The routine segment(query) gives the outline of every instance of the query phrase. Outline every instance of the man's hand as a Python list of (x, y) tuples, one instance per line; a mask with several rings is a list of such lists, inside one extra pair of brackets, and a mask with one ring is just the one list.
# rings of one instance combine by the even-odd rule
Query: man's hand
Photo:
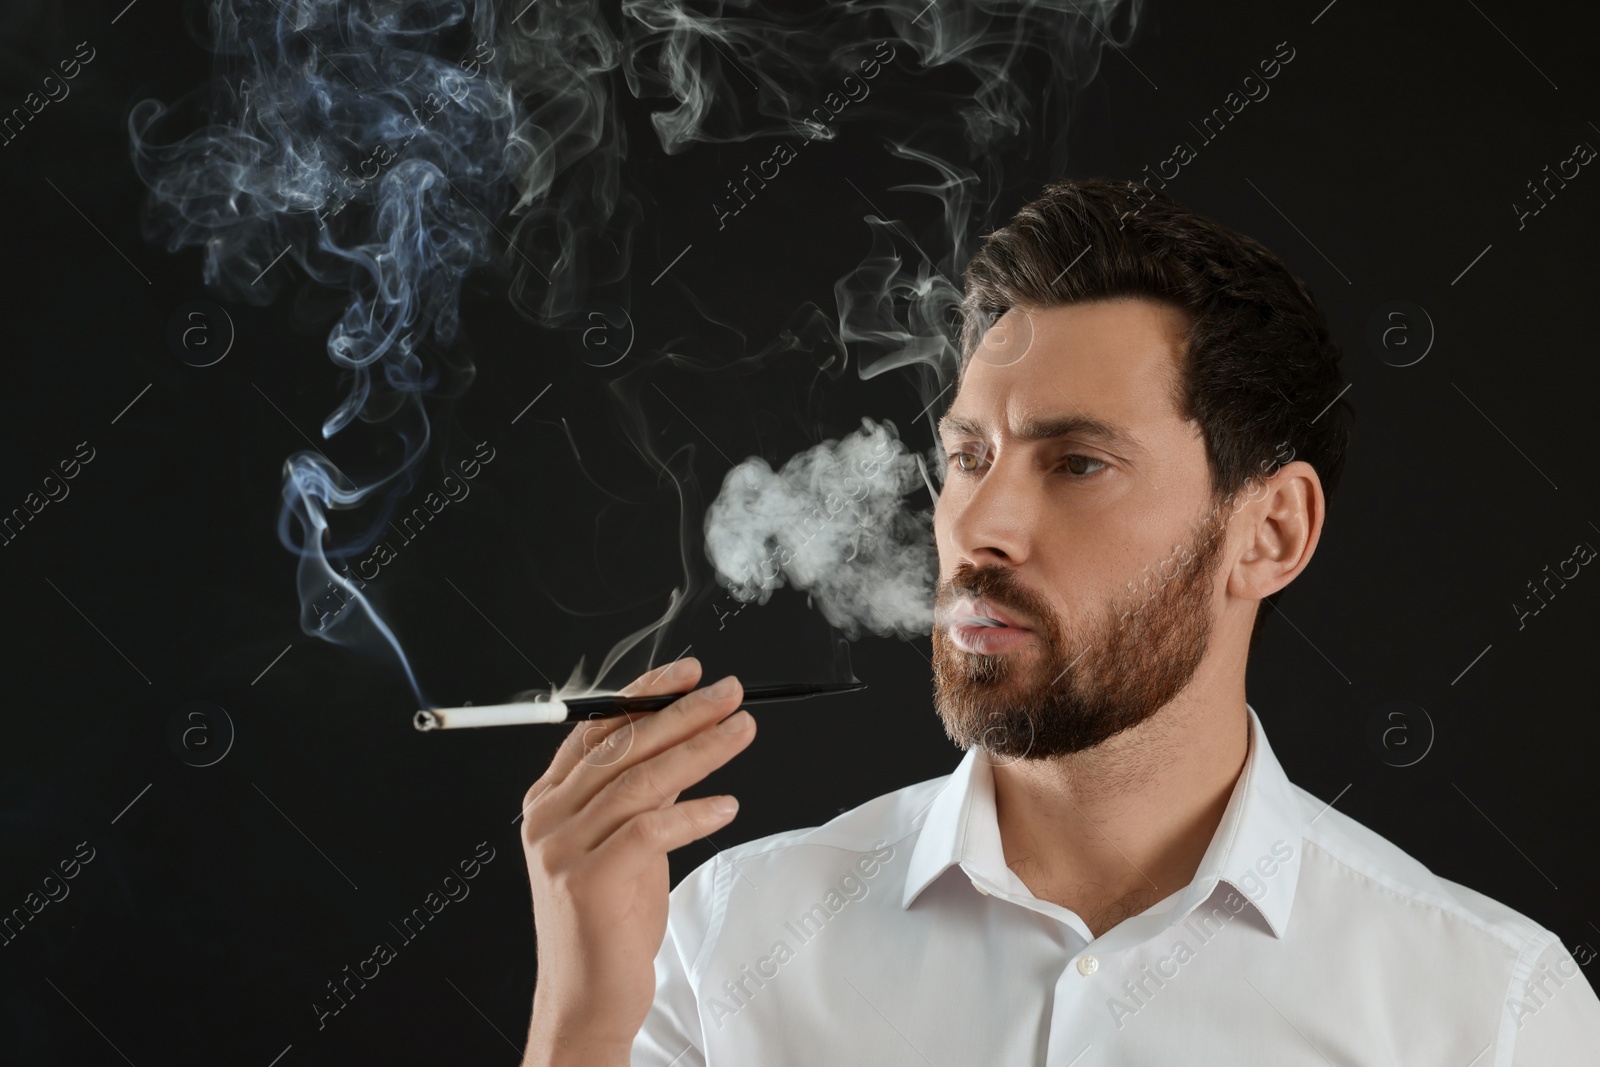
[[(525, 798), (522, 834), (531, 885), (537, 944), (537, 980), (525, 1067), (571, 1063), (624, 1065), (654, 998), (654, 958), (664, 940), (670, 891), (668, 852), (729, 824), (738, 806), (732, 797), (717, 796), (676, 802), (679, 794), (731, 759), (754, 739), (754, 720), (745, 710), (731, 716), (744, 690), (731, 675), (714, 686), (693, 691), (659, 712), (578, 722)], [(687, 691), (699, 681), (702, 666), (690, 657), (644, 675), (621, 691), (628, 696)]]

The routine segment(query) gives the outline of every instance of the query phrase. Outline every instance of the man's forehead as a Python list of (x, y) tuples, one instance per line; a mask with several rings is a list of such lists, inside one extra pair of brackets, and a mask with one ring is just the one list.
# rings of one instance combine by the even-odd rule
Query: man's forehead
[[(1026, 352), (1011, 348), (1003, 360), (986, 358), (990, 350), (980, 345), (963, 369), (956, 397), (939, 423), (940, 433), (1001, 434), (1021, 440), (1039, 440), (1068, 435), (1097, 438), (1110, 445), (1142, 449), (1139, 428), (1181, 418), (1176, 395), (1181, 312), (1150, 301), (1122, 300), (1070, 305), (1046, 309), (1014, 308), (996, 324), (1005, 326), (1005, 345), (1027, 337)], [(1020, 315), (1022, 323), (1004, 321)]]
[(1085, 351), (1095, 354), (1116, 354), (1125, 358), (1140, 355), (1147, 357), (1169, 356), (1185, 348), (1191, 318), (1183, 309), (1165, 300), (1128, 295), (1046, 306), (1018, 304), (992, 320), (979, 340), (974, 358), (996, 367), (1019, 365), (1040, 341), (1053, 351)]

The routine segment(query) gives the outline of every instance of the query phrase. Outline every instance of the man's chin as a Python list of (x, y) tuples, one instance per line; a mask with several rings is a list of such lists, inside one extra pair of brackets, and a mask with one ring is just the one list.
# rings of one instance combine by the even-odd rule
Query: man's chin
[(1050, 656), (1041, 642), (1029, 641), (1001, 652), (974, 652), (964, 650), (952, 642), (947, 647), (945, 676), (967, 696), (1005, 696), (1009, 701), (1036, 704), (1045, 699), (1051, 690), (1071, 681), (1071, 670), (1062, 671), (1056, 657)]
[(1009, 718), (1020, 718), (1024, 710), (1035, 713), (1053, 704), (1038, 688), (1009, 679), (989, 682), (981, 681), (950, 687), (944, 695), (944, 705), (953, 709), (960, 709), (961, 716), (980, 722), (991, 722)]
[(992, 694), (984, 693), (976, 699), (958, 697), (954, 705), (941, 705), (940, 718), (948, 737), (962, 750), (981, 749), (990, 756), (1013, 760), (1028, 758), (1034, 746), (1035, 726), (1031, 717), (1011, 711), (1015, 706), (1004, 700), (991, 700)]

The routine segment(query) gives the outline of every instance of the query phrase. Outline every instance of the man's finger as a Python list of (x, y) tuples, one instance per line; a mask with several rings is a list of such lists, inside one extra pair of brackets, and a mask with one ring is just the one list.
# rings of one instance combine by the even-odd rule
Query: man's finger
[[(588, 757), (613, 731), (640, 716), (636, 714), (581, 720), (573, 725), (544, 774), (534, 784), (524, 797), (523, 814), (544, 792), (565, 780), (575, 766)], [(620, 690), (620, 695), (641, 696), (687, 691), (693, 688), (700, 678), (701, 664), (695, 657), (685, 657), (651, 670)]]
[(730, 687), (725, 693), (712, 693), (714, 686), (695, 689), (661, 711), (636, 715), (633, 723), (625, 723), (610, 731), (600, 746), (586, 751), (540, 806), (539, 817), (556, 825), (572, 817), (611, 781), (659, 753), (685, 741), (736, 711), (744, 690), (735, 677), (727, 677)]

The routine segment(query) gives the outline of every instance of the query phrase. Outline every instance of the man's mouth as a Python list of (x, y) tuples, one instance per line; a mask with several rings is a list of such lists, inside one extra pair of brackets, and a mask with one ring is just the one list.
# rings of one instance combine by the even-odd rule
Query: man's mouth
[(1029, 629), (1020, 619), (1000, 609), (991, 602), (982, 599), (962, 598), (953, 604), (948, 617), (948, 626), (1003, 627), (1025, 631)]
[(1016, 617), (981, 599), (962, 598), (953, 604), (946, 617), (945, 624), (952, 642), (963, 651), (984, 654), (994, 654), (1023, 643), (1032, 638), (1032, 631)]

